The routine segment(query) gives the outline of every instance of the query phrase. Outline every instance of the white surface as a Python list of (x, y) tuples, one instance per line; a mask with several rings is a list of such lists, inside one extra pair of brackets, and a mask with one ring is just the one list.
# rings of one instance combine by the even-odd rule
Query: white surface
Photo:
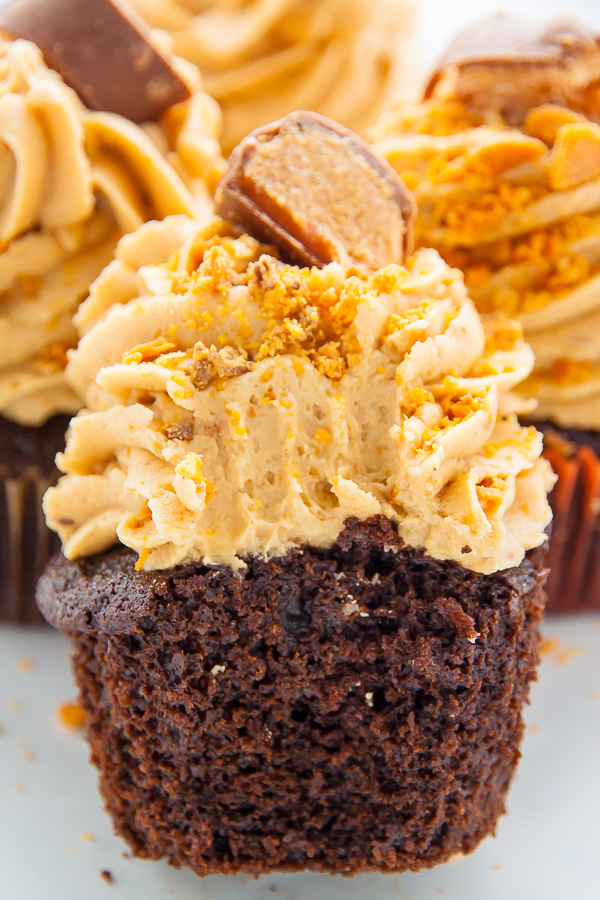
[[(0, 900), (168, 900), (340, 900), (437, 900), (597, 900), (600, 895), (600, 829), (598, 811), (600, 789), (600, 615), (582, 618), (554, 620), (545, 625), (546, 637), (558, 640), (554, 650), (546, 653), (527, 718), (529, 725), (521, 764), (509, 798), (509, 814), (500, 821), (497, 838), (485, 840), (475, 854), (418, 875), (360, 876), (351, 880), (314, 875), (272, 876), (259, 879), (213, 877), (203, 880), (160, 864), (124, 859), (125, 846), (112, 835), (110, 821), (102, 809), (83, 739), (58, 724), (56, 706), (75, 696), (68, 665), (68, 644), (61, 636), (43, 630), (0, 628), (0, 839)], [(110, 887), (99, 877), (102, 869), (111, 870), (116, 882)], [(23, 657), (33, 661), (33, 671), (23, 671)], [(94, 836), (93, 843), (82, 839), (84, 832)]]

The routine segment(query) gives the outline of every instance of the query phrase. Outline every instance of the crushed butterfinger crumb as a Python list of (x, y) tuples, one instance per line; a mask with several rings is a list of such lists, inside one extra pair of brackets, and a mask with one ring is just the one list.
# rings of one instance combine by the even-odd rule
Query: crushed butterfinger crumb
[(133, 365), (155, 360), (162, 355), (171, 353), (177, 350), (177, 346), (174, 342), (159, 335), (155, 340), (135, 346), (124, 354), (122, 360), (125, 364)]
[(24, 657), (20, 657), (17, 661), (17, 667), (20, 672), (25, 673), (31, 673), (35, 667), (33, 662), (30, 658)]
[(549, 657), (556, 665), (565, 666), (582, 653), (582, 649), (580, 645), (563, 645), (557, 638), (546, 638), (541, 642), (540, 649), (542, 655)]
[(75, 702), (65, 702), (58, 707), (58, 716), (62, 725), (71, 729), (79, 729), (83, 727), (85, 721), (84, 712), (81, 706)]

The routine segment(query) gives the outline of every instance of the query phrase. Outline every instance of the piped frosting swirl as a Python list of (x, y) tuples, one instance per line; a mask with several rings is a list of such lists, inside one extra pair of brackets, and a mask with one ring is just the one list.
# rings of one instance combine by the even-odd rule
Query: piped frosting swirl
[(223, 144), (228, 151), (252, 129), (298, 108), (318, 111), (362, 132), (391, 99), (407, 86), (413, 71), (411, 51), (413, 0), (275, 0), (205, 0), (133, 0), (134, 6), (151, 27), (168, 31), (174, 52), (196, 64), (202, 73), (206, 90), (220, 102), (225, 117)]
[(458, 101), (447, 98), (400, 106), (383, 116), (371, 135), (378, 149), (414, 191), (420, 210), (416, 226), (418, 245), (436, 247), (446, 260), (464, 271), (468, 290), (481, 313), (499, 312), (518, 317), (536, 356), (535, 372), (521, 388), (538, 402), (532, 415), (568, 427), (600, 429), (600, 126), (580, 112), (548, 103), (529, 109), (520, 125), (511, 126), (498, 112), (469, 109)]
[(421, 251), (404, 266), (390, 265), (371, 275), (333, 263), (317, 270), (281, 263), (274, 250), (216, 220), (203, 226), (175, 216), (160, 223), (150, 223), (120, 243), (115, 260), (98, 279), (77, 317), (83, 337), (70, 359), (67, 376), (86, 409), (72, 421), (66, 452), (57, 460), (65, 476), (44, 498), (48, 523), (61, 535), (65, 554), (71, 558), (102, 551), (118, 541), (138, 552), (140, 569), (167, 568), (193, 559), (239, 566), (248, 555), (279, 555), (298, 545), (328, 546), (336, 540), (348, 516), (388, 515), (407, 543), (484, 573), (517, 565), (527, 550), (542, 543), (550, 516), (546, 495), (554, 480), (548, 464), (540, 458), (541, 436), (533, 429), (518, 426), (512, 389), (531, 371), (532, 355), (515, 324), (494, 316), (483, 326), (458, 272), (447, 267), (434, 250)]
[(72, 90), (43, 61), (40, 51), (29, 42), (0, 40), (0, 282), (0, 413), (25, 424), (37, 425), (56, 412), (74, 412), (78, 407), (77, 397), (64, 381), (67, 348), (76, 342), (77, 334), (71, 320), (80, 301), (86, 297), (90, 285), (111, 259), (119, 238), (149, 220), (171, 214), (208, 215), (212, 208), (212, 191), (220, 173), (221, 161), (216, 135), (219, 113), (213, 101), (197, 89), (192, 99), (169, 109), (159, 122), (140, 127), (117, 115), (87, 110)]

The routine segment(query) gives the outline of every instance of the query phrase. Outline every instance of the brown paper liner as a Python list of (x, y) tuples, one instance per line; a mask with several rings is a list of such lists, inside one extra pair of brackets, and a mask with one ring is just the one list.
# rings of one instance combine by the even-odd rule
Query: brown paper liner
[(576, 446), (562, 439), (559, 434), (547, 433), (544, 454), (551, 463), (559, 478), (550, 498), (554, 516), (548, 561), (550, 573), (546, 588), (548, 593), (547, 612), (567, 613), (600, 610), (600, 460), (593, 449), (586, 445)]
[(14, 477), (5, 470), (0, 469), (0, 621), (18, 623), (43, 623), (35, 602), (35, 590), (38, 579), (46, 562), (59, 546), (58, 537), (47, 528), (42, 508), (42, 496), (56, 479), (44, 476), (36, 467), (28, 467), (19, 477)]

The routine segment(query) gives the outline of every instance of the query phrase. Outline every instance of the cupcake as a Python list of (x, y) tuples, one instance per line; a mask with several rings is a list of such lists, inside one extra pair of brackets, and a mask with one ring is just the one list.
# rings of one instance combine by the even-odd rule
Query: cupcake
[[(217, 139), (218, 113), (212, 100), (200, 91), (195, 72), (180, 76), (177, 63), (154, 48), (142, 22), (140, 30), (110, 3), (73, 4), (72, 16), (65, 1), (41, 2), (4, 5), (0, 11), (0, 130), (2, 148), (0, 216), (2, 315), (0, 322), (0, 533), (2, 545), (0, 619), (29, 620), (35, 613), (34, 586), (47, 555), (51, 534), (46, 530), (40, 504), (44, 491), (58, 476), (53, 457), (64, 445), (64, 434), (70, 417), (79, 407), (78, 397), (64, 379), (67, 351), (78, 340), (73, 316), (91, 284), (109, 262), (120, 238), (149, 220), (173, 214), (208, 215), (212, 213), (212, 194), (221, 169)], [(106, 27), (103, 36), (87, 40), (102, 14)], [(146, 97), (146, 79), (163, 89)], [(82, 44), (97, 51), (81, 59), (77, 55)], [(131, 120), (137, 115), (155, 117), (142, 126)], [(134, 62), (146, 48), (146, 70)], [(131, 61), (122, 51), (133, 47)]]
[(154, 0), (132, 0), (137, 10), (151, 26), (169, 32), (174, 52), (199, 66), (207, 92), (218, 100), (224, 113), (223, 145), (228, 152), (252, 129), (299, 107), (313, 109), (337, 119), (356, 131), (363, 131), (390, 100), (409, 86), (413, 71), (411, 49), (414, 0), (285, 0), (271, 5), (255, 0), (206, 0), (200, 3), (188, 0), (159, 3)]
[(600, 581), (594, 576), (600, 547), (598, 507), (600, 412), (600, 43), (585, 27), (563, 21), (546, 26), (509, 16), (498, 16), (474, 26), (456, 40), (428, 84), (425, 99), (420, 104), (399, 106), (382, 117), (372, 135), (378, 149), (414, 189), (420, 212), (416, 244), (436, 248), (449, 264), (462, 268), (469, 292), (481, 313), (517, 317), (536, 356), (535, 371), (519, 389), (532, 403), (529, 415), (546, 434), (546, 453), (560, 477), (553, 498), (555, 521), (551, 548), (552, 572), (548, 583), (549, 611), (600, 609)]
[(469, 851), (494, 828), (519, 756), (521, 713), (536, 668), (546, 572), (544, 561), (552, 473), (536, 428), (518, 425), (516, 388), (534, 362), (518, 326), (499, 315), (482, 324), (460, 276), (431, 249), (411, 254), (412, 199), (392, 171), (354, 135), (313, 114), (297, 113), (252, 135), (235, 151), (216, 197), (221, 218), (201, 225), (180, 217), (144, 227), (124, 242), (81, 311), (85, 332), (67, 367), (67, 382), (78, 389), (85, 408), (71, 423), (66, 449), (57, 462), (65, 476), (44, 497), (48, 524), (60, 534), (64, 551), (50, 562), (38, 585), (38, 603), (48, 622), (72, 638), (75, 672), (102, 794), (115, 826), (136, 855), (189, 867), (199, 874), (309, 869), (334, 873), (417, 870)]

